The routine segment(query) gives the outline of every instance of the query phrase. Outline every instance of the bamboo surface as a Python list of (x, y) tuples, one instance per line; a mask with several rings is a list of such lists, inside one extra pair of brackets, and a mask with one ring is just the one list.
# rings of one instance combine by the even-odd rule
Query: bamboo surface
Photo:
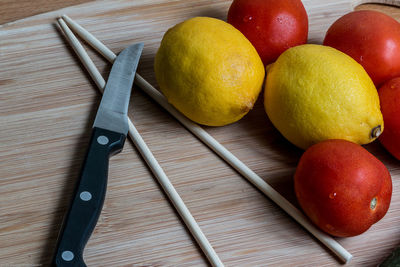
[[(152, 65), (155, 52), (165, 31), (176, 23), (193, 16), (209, 16), (225, 19), (230, 1), (181, 1), (120, 0), (91, 2), (5, 24), (0, 27), (0, 252), (0, 266), (35, 265), (47, 266), (53, 251), (56, 237), (82, 163), (90, 135), (90, 131), (100, 98), (94, 84), (64, 40), (55, 23), (56, 18), (65, 13), (77, 21), (117, 53), (129, 44), (140, 41), (145, 42), (145, 49), (137, 72), (156, 87)], [(226, 266), (341, 266), (340, 262), (306, 231), (218, 157), (202, 144), (161, 108), (135, 87), (129, 111), (137, 128)], [(104, 207), (99, 222), (85, 250), (85, 259), (89, 266), (207, 266), (207, 261), (181, 221), (132, 143), (128, 141), (122, 152), (111, 159), (108, 190)], [(292, 178), (297, 163), (302, 152), (283, 139), (267, 119), (260, 98), (254, 109), (238, 123), (219, 128), (205, 127), (207, 131), (260, 176), (297, 206), (293, 191)], [(400, 165), (376, 142), (365, 147), (383, 161), (392, 174), (394, 189), (391, 207), (387, 215), (367, 232), (357, 237), (336, 239), (355, 256), (349, 266), (377, 266), (400, 242), (400, 180)], [(351, 3), (344, 1), (303, 1), (308, 11), (310, 23), (310, 42), (320, 42), (330, 23), (351, 9)], [(105, 78), (111, 66), (93, 51), (88, 51)], [(394, 8), (382, 7), (383, 11), (391, 13)]]

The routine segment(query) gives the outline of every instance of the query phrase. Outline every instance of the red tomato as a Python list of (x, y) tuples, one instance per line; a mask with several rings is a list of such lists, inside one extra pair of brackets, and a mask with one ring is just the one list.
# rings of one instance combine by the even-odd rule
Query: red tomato
[(385, 129), (379, 138), (382, 145), (396, 158), (400, 161), (400, 77), (391, 80), (383, 84), (381, 88), (378, 91), (379, 96), (380, 100), (381, 110), (383, 116)]
[(375, 84), (377, 86), (390, 79), (400, 75), (400, 24), (394, 19), (387, 15), (380, 12), (367, 10), (350, 12), (343, 16), (331, 25), (326, 34), (323, 44), (329, 46), (333, 47), (349, 55), (363, 66)]
[(312, 146), (303, 154), (297, 167), (294, 178), (296, 196), (301, 207), (314, 224), (324, 231), (335, 236), (343, 237), (359, 235), (368, 229), (385, 215), (390, 205), (392, 190), (392, 183), (390, 174), (385, 165), (376, 158), (360, 145), (344, 140), (327, 140)]
[(227, 21), (240, 31), (246, 36), (256, 49), (265, 65), (274, 62), (282, 52), (291, 47), (306, 43), (308, 34), (308, 17), (305, 8), (300, 0), (234, 0), (229, 8)]

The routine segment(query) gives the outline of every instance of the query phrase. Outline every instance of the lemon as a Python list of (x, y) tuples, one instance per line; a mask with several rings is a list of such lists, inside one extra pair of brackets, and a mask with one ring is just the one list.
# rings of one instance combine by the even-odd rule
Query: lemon
[(255, 49), (242, 33), (229, 24), (221, 20), (207, 17), (195, 17), (178, 24), (167, 31), (164, 35), (156, 55), (154, 67), (157, 81), (161, 91), (172, 105), (189, 118), (198, 123), (211, 126), (220, 126), (235, 122), (244, 116), (253, 106), (262, 88), (265, 72), (263, 64)]
[(365, 144), (374, 140), (383, 130), (383, 119), (380, 110), (379, 98), (375, 86), (363, 67), (350, 57), (334, 48), (320, 45), (308, 44), (287, 49), (268, 70), (265, 87), (264, 102), (266, 112), (271, 121), (284, 137), (298, 147), (305, 149), (311, 145), (327, 139), (343, 139), (360, 144)]

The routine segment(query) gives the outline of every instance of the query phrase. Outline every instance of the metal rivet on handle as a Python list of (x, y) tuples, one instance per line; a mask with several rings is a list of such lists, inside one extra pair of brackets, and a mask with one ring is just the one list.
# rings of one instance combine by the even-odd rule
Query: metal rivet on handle
[(109, 140), (106, 136), (102, 135), (97, 138), (97, 142), (102, 145), (104, 145), (108, 144)]
[(80, 193), (80, 199), (84, 201), (88, 201), (91, 200), (92, 196), (90, 192), (86, 191), (84, 191)]
[(62, 255), (61, 256), (64, 261), (72, 261), (74, 257), (74, 254), (70, 251), (63, 251)]

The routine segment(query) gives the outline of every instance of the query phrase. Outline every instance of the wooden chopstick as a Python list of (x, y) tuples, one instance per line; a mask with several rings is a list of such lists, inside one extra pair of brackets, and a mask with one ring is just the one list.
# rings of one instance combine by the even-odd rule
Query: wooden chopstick
[[(191, 132), (218, 155), (222, 158), (262, 192), (279, 206), (301, 225), (306, 229), (343, 261), (347, 263), (352, 259), (352, 255), (334, 239), (314, 226), (302, 212), (295, 207), (260, 177), (211, 136), (204, 129), (187, 118), (178, 111), (171, 105), (170, 105), (162, 94), (137, 73), (134, 83), (139, 86), (142, 90), (152, 98), (172, 115)], [(116, 58), (115, 54), (90, 33), (67, 16), (62, 16), (71, 28), (77, 29), (77, 34), (111, 62)]]
[[(218, 256), (186, 206), (167, 176), (140, 135), (130, 119), (128, 117), (129, 131), (129, 135), (130, 137), (162, 187), (187, 226), (204, 253), (208, 259), (212, 266), (216, 266), (220, 267), (224, 266)], [(88, 71), (98, 87), (102, 94), (103, 93), (106, 82), (99, 72), (95, 65), (86, 52), (78, 40), (66, 24), (62, 18), (58, 18), (58, 22), (67, 39)], [(116, 55), (111, 52), (115, 59)]]

